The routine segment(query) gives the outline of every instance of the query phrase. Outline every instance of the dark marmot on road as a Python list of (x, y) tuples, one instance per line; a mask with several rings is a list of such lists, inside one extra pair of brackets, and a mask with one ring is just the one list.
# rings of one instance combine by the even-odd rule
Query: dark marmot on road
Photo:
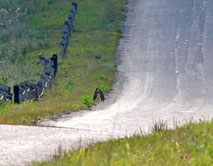
[(101, 101), (104, 101), (105, 99), (104, 95), (102, 90), (98, 88), (97, 87), (94, 93), (93, 100), (96, 100), (98, 94), (100, 94)]

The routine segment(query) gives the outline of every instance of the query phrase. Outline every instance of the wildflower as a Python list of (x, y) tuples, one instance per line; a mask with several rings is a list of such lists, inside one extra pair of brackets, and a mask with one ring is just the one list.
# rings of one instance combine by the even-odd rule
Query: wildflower
[(177, 150), (180, 146), (178, 142), (175, 143), (176, 145)]
[(154, 160), (154, 158), (152, 157), (149, 158), (145, 161), (148, 163)]
[(130, 150), (130, 147), (129, 143), (126, 143), (126, 149), (129, 150)]
[(182, 155), (181, 158), (182, 159), (188, 159), (189, 158), (189, 154), (184, 154), (186, 155)]
[(21, 9), (19, 8), (17, 8), (16, 11), (17, 12)]

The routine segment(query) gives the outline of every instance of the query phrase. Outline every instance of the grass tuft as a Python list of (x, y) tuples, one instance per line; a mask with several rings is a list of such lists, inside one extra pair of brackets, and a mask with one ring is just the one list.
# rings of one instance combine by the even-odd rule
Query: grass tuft
[(160, 133), (160, 132), (168, 130), (168, 126), (167, 123), (161, 120), (159, 120), (159, 121), (154, 123), (153, 127), (151, 129), (151, 133), (155, 134), (156, 133)]

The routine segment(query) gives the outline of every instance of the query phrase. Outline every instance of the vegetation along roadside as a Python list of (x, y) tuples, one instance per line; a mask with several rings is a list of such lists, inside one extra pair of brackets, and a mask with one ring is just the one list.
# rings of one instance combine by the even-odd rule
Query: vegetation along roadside
[(190, 166), (209, 166), (213, 165), (213, 122), (202, 122), (198, 124), (196, 123), (190, 123), (185, 125), (181, 127), (178, 127), (174, 130), (167, 130), (169, 129), (158, 127), (162, 130), (156, 130), (156, 124), (153, 128), (153, 133), (150, 135), (140, 136), (136, 136), (133, 138), (118, 139), (103, 143), (99, 143), (78, 149), (63, 155), (59, 156), (55, 156), (53, 160), (47, 162), (37, 163), (32, 163), (33, 166), (102, 166), (109, 166), (107, 165), (116, 166)]
[[(122, 29), (121, 21), (125, 19), (125, 14), (127, 10), (126, 4), (128, 0), (77, 0), (78, 6), (78, 10), (74, 22), (74, 30), (72, 37), (68, 46), (65, 60), (59, 60), (58, 73), (52, 88), (45, 92), (44, 96), (37, 101), (27, 101), (20, 105), (9, 103), (0, 103), (0, 124), (20, 124), (31, 125), (36, 123), (37, 119), (42, 118), (72, 110), (74, 111), (87, 108), (92, 105), (92, 98), (95, 88), (100, 88), (105, 92), (109, 92), (113, 79), (113, 74), (116, 70), (114, 60), (116, 54), (116, 50), (120, 37), (122, 37)], [(0, 83), (11, 86), (24, 80), (35, 81), (39, 80), (39, 74), (42, 73), (42, 66), (38, 62), (38, 54), (42, 52), (45, 57), (49, 57), (55, 53), (59, 54), (60, 50), (60, 43), (63, 24), (66, 19), (71, 7), (71, 0), (35, 0), (29, 1), (12, 0), (8, 1), (4, 0), (0, 2), (1, 14), (5, 17), (0, 26), (2, 26), (0, 40), (1, 57), (0, 78)], [(18, 20), (13, 18), (18, 16)]]

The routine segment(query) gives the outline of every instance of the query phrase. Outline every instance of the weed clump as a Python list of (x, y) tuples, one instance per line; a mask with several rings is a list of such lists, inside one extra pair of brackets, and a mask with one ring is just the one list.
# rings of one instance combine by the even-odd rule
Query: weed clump
[(163, 131), (169, 130), (168, 129), (168, 124), (167, 126), (166, 122), (160, 120), (159, 122), (155, 122), (152, 128), (151, 127), (151, 132), (152, 134), (159, 133)]
[(84, 105), (86, 105), (88, 108), (91, 107), (91, 106), (93, 102), (92, 97), (87, 95), (83, 96), (81, 96), (80, 99)]

